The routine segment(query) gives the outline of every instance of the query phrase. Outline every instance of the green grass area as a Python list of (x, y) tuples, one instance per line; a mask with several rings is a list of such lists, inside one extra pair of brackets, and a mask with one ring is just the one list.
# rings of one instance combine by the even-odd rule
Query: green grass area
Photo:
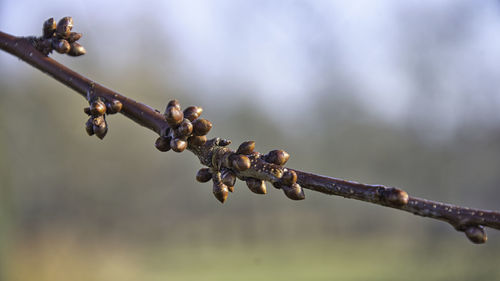
[(500, 257), (495, 244), (490, 247), (473, 245), (464, 240), (416, 243), (411, 241), (395, 240), (375, 236), (359, 238), (310, 239), (261, 241), (250, 244), (232, 243), (225, 244), (221, 241), (178, 245), (169, 243), (160, 245), (156, 243), (153, 248), (123, 246), (112, 242), (96, 241), (89, 246), (78, 241), (64, 238), (50, 239), (39, 242), (23, 243), (13, 250), (10, 256), (8, 280), (179, 280), (469, 280), (500, 280)]

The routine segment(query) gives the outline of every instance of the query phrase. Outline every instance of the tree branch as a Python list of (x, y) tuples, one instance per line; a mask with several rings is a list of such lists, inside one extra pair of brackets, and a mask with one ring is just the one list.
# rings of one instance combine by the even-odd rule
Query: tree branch
[[(181, 152), (186, 149), (195, 154), (206, 168), (201, 169), (196, 176), (199, 182), (213, 181), (213, 192), (216, 198), (223, 203), (234, 188), (236, 178), (245, 181), (250, 190), (260, 195), (267, 192), (265, 181), (269, 182), (275, 187), (283, 190), (286, 196), (294, 200), (305, 199), (303, 188), (325, 193), (368, 202), (447, 222), (458, 231), (463, 231), (473, 243), (484, 243), (487, 239), (484, 226), (500, 230), (500, 212), (461, 207), (410, 196), (404, 191), (398, 188), (363, 184), (304, 172), (287, 168), (284, 165), (290, 156), (284, 150), (274, 150), (264, 155), (254, 151), (255, 142), (251, 141), (243, 142), (235, 152), (227, 147), (230, 141), (218, 138), (207, 140), (206, 135), (212, 126), (208, 120), (199, 118), (202, 111), (200, 107), (190, 106), (182, 112), (179, 103), (174, 100), (169, 103), (164, 114), (144, 104), (137, 102), (99, 84), (73, 71), (49, 57), (48, 54), (54, 50), (74, 56), (84, 54), (85, 50), (76, 42), (81, 36), (71, 32), (72, 19), (68, 17), (63, 19), (56, 25), (52, 18), (44, 22), (44, 33), (42, 37), (16, 37), (0, 31), (0, 49), (12, 54), (71, 88), (87, 99), (90, 105), (85, 111), (90, 117), (86, 128), (89, 135), (95, 134), (102, 139), (108, 130), (105, 115), (119, 112), (139, 124), (155, 132), (160, 136), (154, 145), (161, 151), (171, 150)], [(70, 43), (70, 47), (66, 48), (65, 40)]]

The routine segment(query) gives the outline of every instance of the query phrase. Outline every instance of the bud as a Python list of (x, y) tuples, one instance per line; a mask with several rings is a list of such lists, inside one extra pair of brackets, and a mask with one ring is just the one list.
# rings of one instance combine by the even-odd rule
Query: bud
[(199, 146), (204, 145), (207, 141), (207, 137), (205, 136), (192, 136), (188, 138), (188, 142), (190, 146)]
[(231, 170), (225, 169), (224, 169), (221, 174), (222, 182), (229, 187), (234, 187), (236, 180), (236, 176)]
[(85, 107), (84, 109), (84, 113), (88, 115), (91, 115), (90, 108), (91, 107)]
[(203, 168), (199, 170), (196, 175), (196, 180), (203, 183), (206, 182), (210, 181), (212, 178), (212, 173), (211, 173), (209, 168)]
[(286, 151), (282, 150), (273, 150), (269, 152), (264, 158), (267, 162), (276, 164), (277, 165), (284, 165), (288, 160), (290, 156), (289, 155)]
[(170, 138), (158, 137), (155, 143), (155, 147), (160, 151), (165, 152), (169, 151), (171, 147), (170, 146)]
[(190, 106), (184, 110), (184, 117), (191, 121), (191, 122), (198, 118), (201, 114), (203, 110), (201, 107), (195, 106)]
[(291, 170), (286, 170), (288, 171), (285, 171), (281, 179), (281, 180), (284, 185), (291, 186), (291, 185), (296, 183), (297, 181), (297, 175), (295, 171)]
[(265, 194), (267, 193), (266, 186), (265, 182), (263, 180), (252, 178), (248, 178), (247, 180), (246, 178), (246, 183), (250, 190), (255, 193), (258, 194)]
[(56, 30), (57, 35), (61, 38), (65, 38), (64, 39), (68, 38), (71, 31), (73, 27), (73, 21), (71, 17), (65, 17), (61, 19), (57, 25)]
[(250, 154), (254, 151), (255, 145), (255, 141), (245, 141), (239, 146), (236, 152), (238, 154)]
[(170, 145), (171, 149), (176, 152), (181, 152), (185, 150), (187, 146), (187, 142), (184, 140), (176, 138), (172, 139), (171, 138)]
[(80, 44), (78, 42), (74, 42), (70, 44), (70, 48), (68, 54), (69, 55), (74, 57), (84, 55), (86, 52), (85, 48)]
[(227, 186), (221, 182), (218, 182), (214, 180), (213, 187), (213, 193), (216, 198), (222, 203), (224, 203), (226, 200), (228, 196), (229, 192), (229, 190)]
[(176, 137), (177, 136), (187, 136), (191, 134), (193, 130), (193, 126), (191, 122), (187, 119), (185, 117), (184, 119), (175, 130)]
[(48, 38), (54, 37), (53, 36), (56, 29), (56, 23), (54, 19), (55, 18), (50, 18), (46, 20), (43, 25), (43, 37)]
[(386, 188), (388, 189), (384, 190), (382, 194), (383, 194), (384, 200), (388, 203), (392, 205), (401, 206), (408, 204), (409, 197), (407, 192), (397, 188)]
[(67, 41), (70, 43), (76, 42), (77, 41), (82, 37), (82, 33), (72, 32), (71, 32), (68, 37)]
[(486, 242), (487, 240), (487, 236), (485, 232), (484, 227), (479, 225), (480, 226), (469, 226), (465, 231), (465, 233), (468, 239), (472, 242), (476, 244), (482, 244)]
[(171, 107), (175, 107), (176, 109), (181, 110), (180, 104), (179, 101), (174, 99), (174, 100), (169, 101), (168, 105), (167, 103), (167, 108)]
[(115, 114), (121, 111), (123, 104), (118, 100), (113, 100), (107, 103), (106, 102), (106, 107), (108, 114)]
[(71, 47), (67, 40), (63, 40), (65, 39), (61, 39), (59, 40), (53, 40), (52, 43), (52, 47), (59, 53), (64, 54), (69, 52)]
[(85, 125), (86, 127), (86, 131), (89, 136), (95, 135), (94, 134), (92, 118), (89, 118), (86, 123)]
[(92, 102), (90, 106), (90, 112), (93, 116), (97, 116), (104, 115), (106, 112), (106, 105), (99, 99), (97, 99)]
[(231, 192), (234, 192), (234, 186), (228, 186), (228, 190)]
[(250, 168), (251, 163), (248, 157), (244, 155), (237, 155), (233, 154), (233, 155), (237, 156), (233, 158), (232, 163), (232, 167), (233, 167), (239, 171), (244, 171)]
[(168, 106), (166, 110), (165, 115), (167, 123), (172, 127), (175, 127), (180, 124), (183, 120), (183, 115), (182, 111), (178, 108), (174, 106)]
[(282, 188), (284, 192), (287, 197), (293, 200), (301, 200), (305, 199), (305, 195), (303, 191), (303, 190), (299, 184), (295, 183), (290, 186), (282, 186)]
[(93, 130), (95, 134), (98, 138), (103, 139), (107, 133), (108, 129), (107, 124), (104, 118), (104, 116), (98, 116), (93, 119)]
[(197, 136), (201, 136), (205, 135), (209, 132), (212, 127), (212, 123), (205, 119), (201, 118), (194, 121), (193, 122), (193, 134)]

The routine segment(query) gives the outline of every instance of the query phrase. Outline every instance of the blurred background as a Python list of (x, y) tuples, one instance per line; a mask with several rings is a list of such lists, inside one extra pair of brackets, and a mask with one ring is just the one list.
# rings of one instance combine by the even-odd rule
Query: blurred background
[[(161, 110), (170, 99), (177, 98), (183, 106), (198, 105), (204, 107), (204, 116), (216, 124), (210, 135), (230, 138), (235, 144), (254, 139), (260, 152), (281, 148), (292, 154), (288, 167), (361, 182), (401, 187), (415, 196), (473, 207), (500, 210), (500, 2), (492, 1), (445, 0), (441, 1), (128, 1), (22, 1), (4, 0), (0, 2), (0, 30), (15, 35), (40, 35), (43, 21), (50, 17), (74, 16), (75, 31), (85, 34), (80, 41), (89, 53), (76, 59), (54, 53), (52, 57), (86, 76), (121, 93)], [(473, 244), (447, 224), (366, 203), (306, 191), (306, 201), (293, 202), (271, 186), (266, 196), (253, 195), (241, 181), (223, 206), (211, 195), (211, 185), (196, 183), (194, 174), (201, 166), (191, 153), (160, 153), (154, 148), (155, 134), (118, 115), (109, 117), (110, 133), (103, 141), (87, 136), (84, 127), (86, 101), (66, 87), (7, 53), (0, 52), (0, 280), (347, 280), (491, 280), (500, 279), (500, 232), (488, 229), (489, 241), (481, 247)]]

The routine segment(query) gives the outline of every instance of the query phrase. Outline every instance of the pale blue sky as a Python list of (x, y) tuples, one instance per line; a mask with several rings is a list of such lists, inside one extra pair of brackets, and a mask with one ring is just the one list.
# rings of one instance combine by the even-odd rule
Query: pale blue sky
[[(227, 89), (236, 89), (235, 93), (254, 94), (262, 106), (278, 104), (292, 108), (307, 106), (311, 96), (319, 94), (337, 96), (336, 89), (350, 89), (349, 94), (377, 116), (389, 121), (398, 120), (419, 105), (414, 99), (424, 90), (426, 98), (433, 98), (433, 113), (422, 115), (420, 121), (432, 123), (432, 119), (437, 119), (446, 127), (452, 127), (457, 122), (456, 115), (464, 111), (463, 107), (478, 105), (477, 112), (494, 111), (500, 104), (498, 77), (500, 73), (500, 6), (497, 1), (432, 0), (421, 1), (229, 1), (20, 1), (3, 0), (0, 4), (0, 30), (17, 35), (40, 33), (40, 23), (49, 16), (60, 17), (70, 15), (75, 18), (76, 29), (85, 33), (85, 40), (92, 43), (87, 54), (118, 68), (129, 67), (130, 49), (112, 47), (120, 44), (136, 47), (147, 43), (147, 36), (159, 36), (168, 48), (169, 56), (162, 56), (161, 46), (147, 48), (159, 66), (174, 62), (178, 68), (173, 74), (184, 83), (186, 90), (200, 92), (209, 99), (227, 95)], [(428, 83), (415, 77), (416, 73), (434, 82)], [(6, 63), (5, 54), (0, 54), (0, 62)], [(117, 33), (123, 36), (108, 36)]]

